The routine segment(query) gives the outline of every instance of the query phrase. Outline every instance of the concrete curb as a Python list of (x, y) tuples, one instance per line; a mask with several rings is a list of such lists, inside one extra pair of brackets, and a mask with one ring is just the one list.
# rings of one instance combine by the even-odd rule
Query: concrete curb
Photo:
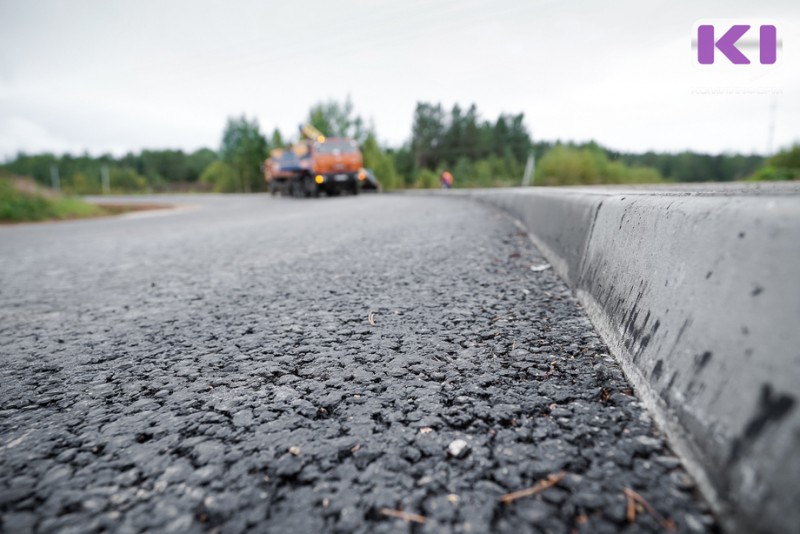
[(800, 522), (800, 411), (797, 407), (800, 379), (800, 183), (679, 188), (540, 188), (452, 191), (503, 209), (521, 221), (534, 241), (580, 299), (589, 316), (679, 454), (728, 532), (789, 532)]

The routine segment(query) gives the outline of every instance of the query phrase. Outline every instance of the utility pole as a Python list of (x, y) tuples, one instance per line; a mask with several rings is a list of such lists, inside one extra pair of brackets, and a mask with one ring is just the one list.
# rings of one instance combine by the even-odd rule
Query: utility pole
[(522, 186), (526, 186), (525, 187), (533, 185), (533, 181), (535, 172), (535, 158), (534, 153), (532, 150), (529, 154), (526, 164), (522, 181)]
[(110, 194), (110, 184), (109, 171), (107, 166), (103, 165), (101, 168), (102, 190), (104, 195)]
[(60, 192), (60, 180), (58, 168), (56, 165), (51, 165), (50, 169), (52, 189), (57, 192)]

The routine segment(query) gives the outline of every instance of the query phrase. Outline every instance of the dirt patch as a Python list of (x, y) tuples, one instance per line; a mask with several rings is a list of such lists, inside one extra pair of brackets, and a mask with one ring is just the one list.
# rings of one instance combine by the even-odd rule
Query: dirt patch
[(100, 216), (114, 215), (118, 215), (127, 213), (153, 210), (170, 209), (174, 208), (176, 206), (169, 204), (159, 204), (155, 203), (151, 204), (139, 203), (109, 203), (103, 202), (101, 203), (92, 203), (95, 205), (103, 209), (106, 213)]

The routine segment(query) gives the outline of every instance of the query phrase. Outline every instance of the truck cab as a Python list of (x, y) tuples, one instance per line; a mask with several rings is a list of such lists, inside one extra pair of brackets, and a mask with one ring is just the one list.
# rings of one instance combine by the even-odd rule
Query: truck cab
[(325, 192), (330, 195), (334, 195), (344, 190), (357, 194), (360, 181), (364, 180), (366, 176), (362, 168), (363, 163), (362, 156), (357, 144), (353, 139), (343, 138), (323, 138), (315, 141), (310, 147), (311, 164), (315, 184), (319, 192)]

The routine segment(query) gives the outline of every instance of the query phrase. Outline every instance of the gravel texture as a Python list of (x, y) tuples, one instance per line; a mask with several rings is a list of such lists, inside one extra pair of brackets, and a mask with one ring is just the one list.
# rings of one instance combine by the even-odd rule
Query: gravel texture
[[(580, 307), (552, 269), (533, 271), (545, 261), (510, 218), (458, 199), (391, 196), (309, 200), (210, 196), (176, 199), (196, 206), (184, 210), (101, 220), (0, 228), (0, 526), (6, 532), (140, 532), (260, 531), (271, 532), (661, 532), (665, 528), (639, 504), (634, 522), (628, 523), (625, 488), (633, 489), (682, 532), (716, 531), (715, 523), (684, 470), (644, 411)], [(501, 504), (500, 497), (564, 471), (564, 478), (537, 494)]]

